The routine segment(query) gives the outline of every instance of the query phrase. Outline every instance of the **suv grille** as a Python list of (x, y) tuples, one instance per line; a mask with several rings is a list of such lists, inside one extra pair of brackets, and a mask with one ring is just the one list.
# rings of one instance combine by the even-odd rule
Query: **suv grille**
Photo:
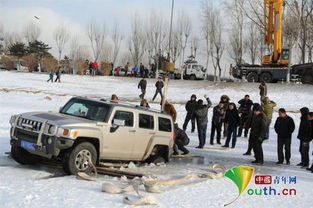
[(36, 131), (40, 131), (40, 130), (42, 126), (42, 122), (34, 121), (29, 119), (21, 118), (20, 119), (18, 122), (18, 125), (22, 127), (28, 128), (28, 129)]
[(15, 136), (19, 139), (21, 139), (31, 142), (36, 142), (38, 137), (38, 133), (28, 131), (17, 128), (15, 132)]

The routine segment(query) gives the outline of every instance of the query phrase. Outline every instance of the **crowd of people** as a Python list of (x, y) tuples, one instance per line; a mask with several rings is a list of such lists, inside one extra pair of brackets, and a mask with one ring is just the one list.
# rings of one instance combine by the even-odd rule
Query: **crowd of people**
[[(235, 148), (237, 137), (249, 137), (248, 142), (248, 150), (242, 155), (251, 155), (253, 149), (255, 160), (251, 162), (262, 166), (264, 162), (263, 148), (262, 147), (263, 142), (269, 139), (269, 129), (272, 121), (274, 108), (276, 107), (276, 103), (267, 97), (267, 87), (264, 82), (259, 85), (260, 93), (260, 99), (261, 103), (255, 103), (251, 100), (249, 95), (245, 95), (244, 98), (238, 101), (239, 109), (234, 102), (230, 102), (230, 98), (226, 95), (221, 96), (220, 102), (213, 109), (213, 113), (211, 123), (210, 145), (214, 145), (215, 138), (217, 143), (223, 148)], [(206, 96), (207, 104), (203, 104), (203, 100), (199, 99), (198, 102), (196, 95), (192, 95), (190, 99), (185, 106), (187, 112), (183, 126), (183, 130), (186, 131), (189, 121), (191, 121), (191, 132), (194, 132), (197, 125), (199, 144), (196, 148), (204, 148), (206, 141), (206, 133), (208, 121), (208, 110), (211, 106), (211, 100)], [(275, 163), (279, 165), (285, 163), (290, 166), (291, 150), (291, 145), (292, 135), (295, 129), (295, 124), (293, 119), (289, 116), (284, 108), (279, 108), (278, 113), (279, 115), (274, 124), (274, 129), (277, 135), (277, 149), (278, 161)], [(301, 120), (298, 135), (300, 142), (299, 150), (301, 155), (301, 162), (297, 165), (307, 169), (313, 173), (313, 164), (309, 168), (309, 147), (313, 137), (313, 112), (309, 112), (308, 108), (305, 107), (301, 109)], [(222, 130), (225, 141), (224, 145), (221, 144)]]

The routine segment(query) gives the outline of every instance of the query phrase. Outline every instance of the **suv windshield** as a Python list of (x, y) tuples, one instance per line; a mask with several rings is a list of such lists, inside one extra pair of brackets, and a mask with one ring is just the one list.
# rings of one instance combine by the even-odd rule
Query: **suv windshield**
[(79, 99), (72, 99), (61, 109), (60, 113), (74, 116), (96, 121), (99, 121), (106, 122), (110, 108), (110, 106), (106, 104), (98, 102), (85, 100)]

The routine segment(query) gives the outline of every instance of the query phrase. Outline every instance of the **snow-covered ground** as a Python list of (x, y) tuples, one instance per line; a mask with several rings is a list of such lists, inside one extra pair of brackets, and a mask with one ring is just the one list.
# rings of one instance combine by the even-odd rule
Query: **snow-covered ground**
[[(25, 167), (18, 164), (4, 154), (10, 151), (9, 139), (9, 119), (11, 115), (31, 111), (56, 111), (70, 98), (77, 95), (84, 96), (108, 98), (114, 93), (122, 100), (135, 103), (140, 101), (138, 97), (140, 91), (136, 88), (140, 79), (128, 78), (96, 77), (62, 75), (62, 83), (47, 83), (48, 76), (44, 74), (7, 72), (0, 70), (0, 194), (0, 207), (125, 207), (122, 201), (123, 195), (114, 195), (101, 193), (101, 184), (106, 181), (118, 181), (112, 177), (101, 176), (94, 182), (90, 182), (78, 180), (73, 176), (45, 178), (54, 174), (62, 174), (62, 170), (50, 168), (43, 165)], [(265, 174), (274, 176), (297, 176), (297, 181), (296, 185), (282, 184), (271, 186), (278, 189), (287, 188), (294, 188), (297, 192), (297, 196), (258, 196), (254, 195), (250, 196), (246, 192), (233, 204), (228, 207), (310, 207), (313, 190), (313, 174), (296, 166), (300, 159), (298, 150), (299, 142), (296, 138), (296, 132), (293, 136), (291, 165), (274, 165), (277, 160), (276, 145), (276, 136), (272, 127), (277, 115), (276, 111), (272, 123), (269, 142), (263, 145), (265, 161), (264, 166), (254, 166), (250, 163), (254, 158), (250, 156), (242, 156), (247, 147), (247, 138), (239, 138), (235, 149), (223, 150), (209, 148), (201, 150), (193, 148), (198, 144), (196, 133), (187, 132), (191, 139), (189, 147), (192, 154), (200, 155), (204, 158), (182, 159), (176, 159), (165, 165), (159, 166), (147, 166), (138, 168), (134, 170), (163, 178), (173, 178), (209, 170), (214, 163), (222, 164), (229, 168), (240, 165), (248, 165), (255, 168), (255, 174)], [(237, 188), (227, 177), (216, 180), (206, 180), (199, 183), (185, 184), (169, 188), (166, 192), (159, 194), (154, 194), (158, 200), (158, 207), (220, 207), (234, 199), (237, 195)], [(186, 81), (176, 80), (170, 82), (169, 93), (169, 99), (175, 106), (178, 112), (178, 125), (182, 125), (185, 115), (184, 104), (189, 98), (191, 94), (196, 94), (200, 99), (206, 93), (211, 99), (214, 105), (218, 103), (220, 96), (226, 94), (230, 96), (232, 102), (236, 102), (246, 94), (250, 95), (252, 99), (257, 102), (259, 98), (258, 84), (250, 83), (215, 83), (204, 81)], [(313, 110), (313, 86), (307, 85), (283, 84), (268, 84), (268, 96), (278, 104), (276, 110), (280, 107), (284, 107), (295, 120), (297, 127), (299, 123), (299, 109), (305, 105)], [(155, 90), (154, 86), (155, 80), (148, 79), (147, 99), (151, 99)], [(264, 188), (254, 184), (253, 178), (248, 188)], [(209, 140), (210, 124), (208, 124), (207, 141)], [(154, 103), (151, 107), (158, 108), (158, 104)], [(212, 117), (212, 109), (208, 116)]]

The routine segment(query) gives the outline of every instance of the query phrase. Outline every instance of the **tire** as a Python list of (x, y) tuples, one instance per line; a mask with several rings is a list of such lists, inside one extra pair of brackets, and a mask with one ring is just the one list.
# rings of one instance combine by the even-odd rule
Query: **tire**
[(303, 75), (301, 79), (302, 83), (305, 84), (313, 84), (313, 75), (311, 74), (307, 73)]
[(196, 76), (194, 75), (190, 75), (189, 79), (192, 80), (196, 80)]
[(258, 77), (257, 73), (253, 72), (252, 72), (248, 73), (248, 75), (246, 77), (247, 81), (250, 82), (257, 82), (258, 81)]
[(88, 165), (87, 160), (83, 157), (83, 153), (86, 153), (89, 157), (90, 155), (93, 164), (96, 165), (97, 159), (97, 151), (93, 144), (92, 144), (88, 142), (83, 142), (75, 146), (66, 152), (63, 159), (63, 168), (66, 173), (70, 175), (75, 175), (79, 172), (84, 172), (88, 170)]
[(16, 145), (12, 145), (11, 148), (11, 155), (14, 160), (19, 163), (23, 165), (30, 165), (38, 163), (40, 161), (40, 157), (32, 154), (28, 152), (28, 151), (23, 148)]
[(268, 83), (272, 82), (272, 75), (270, 73), (264, 72), (266, 73), (262, 73), (260, 77), (260, 81), (265, 81), (263, 82)]
[(169, 159), (165, 156), (166, 150), (164, 147), (156, 146), (155, 146), (152, 151), (151, 154), (146, 160), (147, 163), (158, 163), (167, 162), (168, 160)]

